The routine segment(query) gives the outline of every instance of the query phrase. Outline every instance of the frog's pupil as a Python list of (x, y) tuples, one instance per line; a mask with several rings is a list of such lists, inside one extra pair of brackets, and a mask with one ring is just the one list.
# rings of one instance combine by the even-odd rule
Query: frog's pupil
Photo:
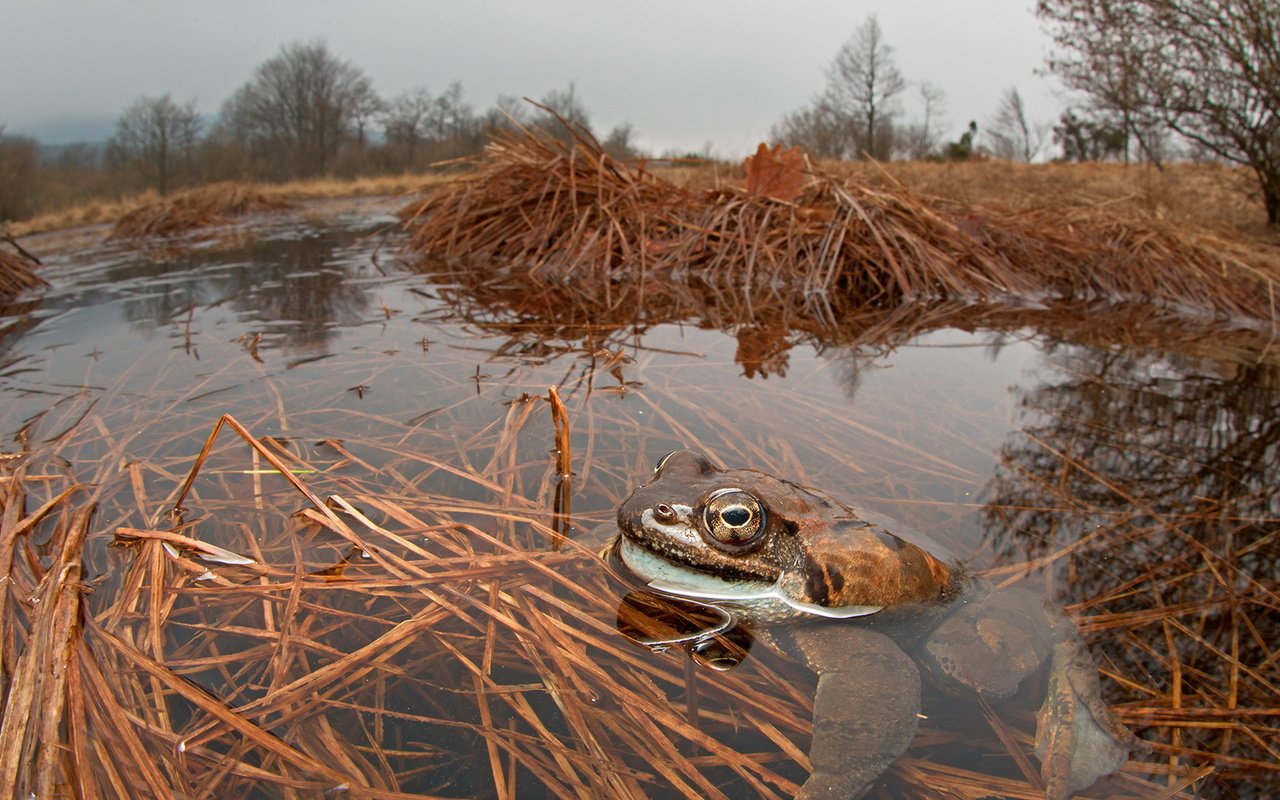
[(704, 509), (701, 528), (710, 543), (731, 552), (740, 552), (759, 543), (764, 530), (765, 510), (760, 502), (748, 493), (739, 489), (725, 488), (711, 494)]

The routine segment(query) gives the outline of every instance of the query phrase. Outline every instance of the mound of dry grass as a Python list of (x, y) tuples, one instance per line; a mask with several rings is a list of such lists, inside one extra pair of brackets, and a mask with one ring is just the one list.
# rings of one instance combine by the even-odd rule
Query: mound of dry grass
[(117, 221), (108, 238), (112, 240), (131, 240), (179, 236), (201, 229), (223, 224), (247, 214), (293, 208), (291, 204), (250, 185), (238, 183), (219, 183), (180, 193), (156, 202), (146, 204), (127, 213)]
[(39, 262), (17, 244), (7, 233), (0, 233), (0, 242), (8, 243), (14, 251), (0, 248), (0, 301), (6, 301), (27, 290), (46, 285), (45, 281), (35, 273)]
[(627, 287), (656, 287), (663, 282), (699, 281), (755, 304), (792, 303), (798, 294), (814, 310), (849, 297), (864, 307), (885, 307), (912, 300), (954, 298), (977, 300), (1072, 298), (1142, 301), (1175, 308), (1190, 307), (1269, 323), (1275, 316), (1273, 280), (1280, 272), (1277, 258), (1206, 235), (1195, 236), (1106, 212), (1062, 214), (1059, 208), (1041, 208), (1014, 213), (958, 203), (916, 193), (898, 182), (848, 180), (810, 170), (804, 192), (793, 203), (732, 188), (689, 190), (605, 154), (594, 141), (581, 136), (571, 147), (527, 131), (494, 141), (475, 174), (433, 188), (402, 211), (413, 251), (435, 257), (468, 257), (523, 269), (536, 282), (618, 287), (617, 302), (628, 301)]

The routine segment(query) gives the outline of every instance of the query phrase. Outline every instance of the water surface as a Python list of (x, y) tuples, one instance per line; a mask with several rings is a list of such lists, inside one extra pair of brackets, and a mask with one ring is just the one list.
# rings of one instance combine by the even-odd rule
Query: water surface
[[(624, 308), (585, 317), (568, 308), (549, 321), (520, 293), (503, 293), (459, 265), (416, 266), (399, 259), (391, 216), (365, 213), (322, 224), (286, 216), (245, 238), (150, 254), (105, 246), (50, 259), (48, 293), (12, 308), (0, 323), (0, 451), (25, 454), (26, 474), (82, 483), (98, 505), (85, 557), (91, 627), (125, 640), (358, 786), (451, 796), (608, 793), (786, 796), (802, 778), (811, 676), (761, 646), (732, 674), (694, 668), (678, 648), (654, 655), (610, 630), (625, 587), (579, 546), (665, 452), (692, 446), (723, 465), (763, 468), (899, 519), (999, 581), (1021, 582), (1073, 607), (1109, 675), (1106, 692), (1144, 737), (1229, 755), (1224, 777), (1203, 792), (1250, 795), (1261, 783), (1245, 762), (1275, 757), (1246, 735), (1163, 727), (1147, 712), (1170, 706), (1174, 648), (1186, 698), (1203, 707), (1273, 706), (1277, 519), (1280, 515), (1280, 359), (1259, 340), (1189, 323), (1128, 322), (1111, 312), (954, 311), (888, 328), (779, 321), (764, 310), (738, 321)], [(280, 794), (282, 784), (218, 766), (236, 758), (310, 787), (337, 786), (332, 774), (256, 750), (182, 697), (139, 680), (121, 689), (175, 779), (219, 796)], [(117, 529), (166, 529), (178, 486), (220, 415), (229, 414), (304, 471), (297, 476), (318, 494), (355, 498), (346, 519), (383, 549), (365, 549), (299, 513), (309, 503), (226, 431), (196, 481), (182, 531), (254, 559), (271, 570), (206, 562), (177, 551), (110, 545)], [(943, 760), (996, 781), (1021, 777), (979, 711), (938, 698), (909, 757), (895, 769), (891, 793), (921, 791), (908, 769)], [(566, 485), (556, 471), (547, 387), (556, 386), (571, 415), (573, 474)], [(687, 729), (634, 718), (640, 701), (669, 705)], [(1001, 709), (1021, 735), (1030, 735), (1032, 703)], [(1184, 607), (1157, 625), (1144, 625), (1141, 614)], [(728, 751), (748, 754), (751, 766), (721, 767)], [(355, 678), (326, 677), (333, 663)], [(657, 769), (652, 751), (676, 765)]]

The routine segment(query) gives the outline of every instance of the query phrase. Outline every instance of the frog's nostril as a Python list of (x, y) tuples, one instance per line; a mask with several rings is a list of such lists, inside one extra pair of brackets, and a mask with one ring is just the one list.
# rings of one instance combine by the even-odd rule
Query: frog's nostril
[(664, 523), (673, 523), (676, 519), (676, 514), (673, 508), (669, 504), (661, 503), (654, 507), (654, 516), (657, 521)]

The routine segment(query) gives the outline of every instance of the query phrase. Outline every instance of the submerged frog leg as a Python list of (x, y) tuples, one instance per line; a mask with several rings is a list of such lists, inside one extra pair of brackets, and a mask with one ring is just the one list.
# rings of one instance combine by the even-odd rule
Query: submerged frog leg
[(819, 798), (859, 798), (875, 781), (908, 747), (915, 735), (921, 693), (919, 673), (913, 661), (886, 635), (845, 623), (807, 625), (790, 631), (791, 642), (818, 677), (813, 716), (813, 736), (810, 754), (813, 771), (796, 798), (808, 800)]
[(987, 698), (1005, 698), (1016, 692), (1023, 679), (1036, 672), (1047, 659), (1050, 665), (1047, 693), (1037, 716), (1036, 753), (1041, 762), (1041, 772), (1050, 800), (1060, 800), (1118, 769), (1141, 743), (1122, 725), (1102, 700), (1097, 666), (1073, 623), (1056, 607), (1031, 591), (1015, 587), (986, 592), (978, 588), (963, 606), (937, 627), (924, 644), (921, 661), (931, 674), (957, 685), (966, 686)]
[(1115, 716), (1102, 699), (1097, 665), (1071, 621), (1059, 612), (1050, 610), (1048, 619), (1055, 636), (1049, 681), (1045, 700), (1037, 715), (1036, 752), (1042, 763), (1041, 773), (1049, 800), (1061, 800), (1119, 769), (1132, 751), (1146, 748)]

